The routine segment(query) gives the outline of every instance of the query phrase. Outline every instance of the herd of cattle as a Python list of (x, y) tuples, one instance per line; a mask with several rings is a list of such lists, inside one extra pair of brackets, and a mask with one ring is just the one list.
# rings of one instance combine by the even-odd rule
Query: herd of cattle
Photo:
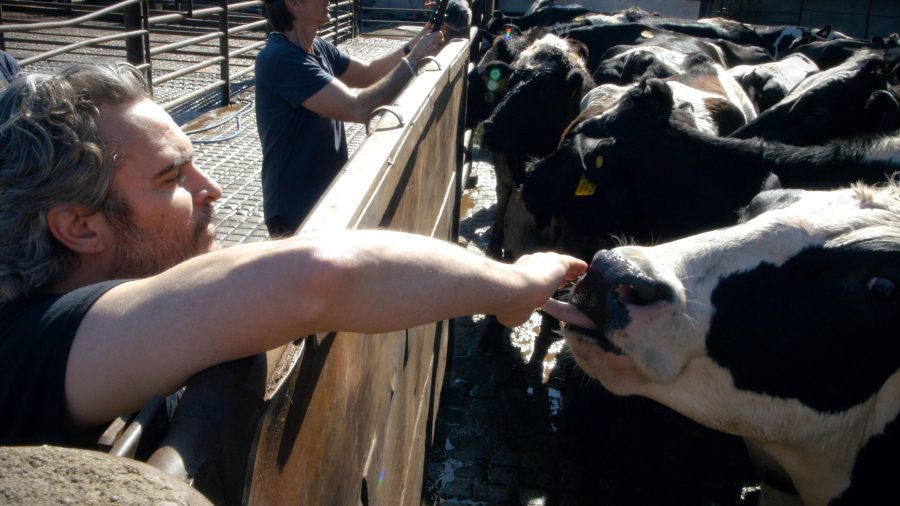
[(593, 260), (589, 274), (575, 286), (571, 301), (547, 308), (567, 324), (567, 341), (580, 367), (613, 392), (651, 397), (706, 426), (743, 437), (764, 481), (761, 501), (814, 504), (900, 504), (900, 489), (894, 483), (900, 449), (900, 190), (895, 172), (900, 171), (900, 38), (896, 34), (860, 41), (827, 28), (749, 25), (718, 18), (694, 20), (664, 18), (637, 8), (611, 13), (593, 13), (580, 6), (539, 3), (517, 20), (496, 13), (487, 26), (483, 57), (469, 77), (466, 122), (482, 129), (482, 146), (493, 152), (497, 176), (497, 212), (488, 254), (514, 257), (535, 249), (551, 248)]

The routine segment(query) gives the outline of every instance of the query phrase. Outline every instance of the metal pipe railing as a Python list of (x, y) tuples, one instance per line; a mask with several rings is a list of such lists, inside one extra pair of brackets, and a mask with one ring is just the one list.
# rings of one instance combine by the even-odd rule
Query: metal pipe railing
[(67, 45), (57, 49), (42, 53), (33, 57), (23, 59), (18, 63), (23, 66), (46, 60), (58, 55), (68, 53), (75, 49), (91, 46), (104, 42), (126, 39), (144, 34), (145, 30), (139, 30), (128, 32), (90, 39), (80, 42)]
[(93, 13), (63, 21), (39, 23), (19, 24), (0, 25), (0, 33), (14, 31), (23, 32), (27, 32), (46, 29), (74, 27), (82, 24), (86, 21), (94, 20), (133, 4), (138, 4), (145, 0), (125, 0), (120, 2), (99, 10)]

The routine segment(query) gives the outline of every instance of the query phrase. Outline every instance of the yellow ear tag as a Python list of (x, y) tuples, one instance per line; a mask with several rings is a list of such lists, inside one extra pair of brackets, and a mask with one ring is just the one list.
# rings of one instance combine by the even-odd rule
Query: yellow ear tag
[(576, 196), (589, 196), (594, 194), (596, 190), (597, 186), (583, 175), (582, 175), (580, 179), (577, 187), (575, 193)]
[(598, 155), (595, 160), (595, 167), (598, 169), (602, 168), (604, 163), (604, 159), (602, 155)]
[(650, 39), (654, 38), (654, 34), (652, 31), (648, 30), (642, 30), (640, 34), (643, 38)]

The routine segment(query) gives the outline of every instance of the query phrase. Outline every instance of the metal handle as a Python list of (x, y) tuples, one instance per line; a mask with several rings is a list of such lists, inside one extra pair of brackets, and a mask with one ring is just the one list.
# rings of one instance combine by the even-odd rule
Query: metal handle
[[(423, 62), (434, 62), (437, 67), (437, 71), (443, 70), (440, 63), (435, 57), (431, 56), (424, 56), (417, 62), (416, 67), (416, 72), (418, 76), (418, 71), (421, 66)], [(428, 70), (430, 69), (425, 69)]]
[(369, 136), (371, 132), (371, 123), (379, 114), (384, 113), (389, 113), (393, 115), (398, 119), (399, 125), (395, 128), (404, 126), (404, 121), (401, 114), (395, 109), (391, 106), (381, 106), (374, 109), (371, 115), (365, 125), (366, 129), (366, 136)]

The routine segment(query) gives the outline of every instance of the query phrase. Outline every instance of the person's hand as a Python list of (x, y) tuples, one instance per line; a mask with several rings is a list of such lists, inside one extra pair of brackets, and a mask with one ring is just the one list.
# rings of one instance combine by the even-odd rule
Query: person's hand
[(431, 32), (430, 29), (431, 23), (427, 23), (426, 27), (429, 31), (424, 30), (418, 35), (419, 39), (414, 45), (410, 43), (412, 49), (408, 57), (411, 64), (415, 67), (423, 57), (436, 54), (440, 49), (444, 42), (444, 36), (443, 31)]
[(521, 305), (496, 314), (497, 320), (502, 324), (508, 327), (513, 327), (526, 322), (535, 309), (543, 305), (554, 293), (556, 289), (568, 282), (574, 280), (586, 271), (588, 266), (586, 262), (570, 256), (547, 252), (522, 256), (512, 266), (521, 273), (526, 282), (520, 298)]
[(425, 25), (420, 32), (415, 35), (409, 42), (411, 48), (415, 46), (423, 37), (432, 31), (433, 27), (433, 23), (429, 21)]

